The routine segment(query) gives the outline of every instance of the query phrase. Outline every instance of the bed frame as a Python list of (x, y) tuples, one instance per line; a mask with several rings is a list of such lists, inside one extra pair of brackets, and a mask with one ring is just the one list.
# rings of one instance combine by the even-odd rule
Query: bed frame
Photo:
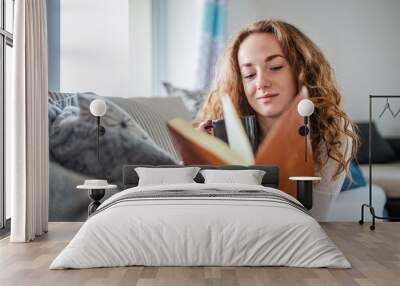
[[(220, 166), (206, 165), (195, 165), (203, 169), (210, 169), (233, 170), (237, 170), (254, 169), (267, 171), (262, 180), (262, 185), (267, 187), (278, 188), (279, 178), (279, 169), (277, 166), (269, 165), (246, 166), (234, 165), (224, 165)], [(135, 170), (136, 167), (148, 167), (150, 168), (161, 167), (180, 168), (188, 166), (166, 165), (153, 166), (151, 165), (123, 165), (123, 188), (125, 189), (138, 186), (139, 178)], [(194, 180), (198, 183), (204, 183), (204, 179), (199, 171)], [(194, 166), (193, 164), (189, 166)]]

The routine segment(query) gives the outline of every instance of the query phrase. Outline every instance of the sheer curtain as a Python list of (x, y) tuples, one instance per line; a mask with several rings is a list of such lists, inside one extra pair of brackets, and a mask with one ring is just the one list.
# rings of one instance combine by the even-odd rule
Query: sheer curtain
[(6, 149), (6, 162), (8, 170), (6, 174), (7, 187), (11, 187), (11, 242), (28, 242), (47, 231), (48, 227), (48, 128), (47, 96), (48, 88), (47, 41), (46, 0), (20, 0), (15, 2), (14, 43), (14, 61), (13, 80), (11, 96), (6, 99), (7, 110), (6, 115), (7, 128)]

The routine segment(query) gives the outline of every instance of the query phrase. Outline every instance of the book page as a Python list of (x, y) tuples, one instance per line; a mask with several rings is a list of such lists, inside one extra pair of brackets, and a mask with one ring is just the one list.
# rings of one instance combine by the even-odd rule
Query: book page
[(197, 130), (193, 128), (191, 124), (180, 118), (175, 118), (166, 123), (176, 147), (180, 153), (185, 164), (204, 164), (219, 165), (226, 164), (241, 165), (245, 164), (240, 154), (231, 150), (227, 144), (218, 138)]
[(225, 125), (228, 138), (229, 146), (235, 153), (240, 154), (243, 159), (244, 165), (252, 165), (255, 161), (254, 156), (251, 145), (240, 119), (232, 102), (228, 95), (222, 95), (221, 98), (223, 109)]

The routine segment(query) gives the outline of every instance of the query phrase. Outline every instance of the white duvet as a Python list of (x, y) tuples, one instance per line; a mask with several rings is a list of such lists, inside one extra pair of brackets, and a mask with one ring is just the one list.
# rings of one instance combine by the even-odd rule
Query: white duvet
[(350, 264), (316, 221), (309, 215), (290, 205), (256, 198), (163, 198), (158, 198), (127, 201), (111, 204), (117, 198), (133, 192), (176, 190), (201, 190), (205, 188), (214, 188), (218, 190), (261, 190), (279, 194), (297, 202), (293, 198), (278, 190), (261, 186), (221, 184), (195, 184), (137, 187), (125, 190), (106, 200), (100, 207), (104, 209), (87, 220), (72, 240), (50, 265), (50, 269), (103, 267), (135, 265), (156, 266), (192, 266), (196, 265), (233, 266), (280, 266), (350, 268)]

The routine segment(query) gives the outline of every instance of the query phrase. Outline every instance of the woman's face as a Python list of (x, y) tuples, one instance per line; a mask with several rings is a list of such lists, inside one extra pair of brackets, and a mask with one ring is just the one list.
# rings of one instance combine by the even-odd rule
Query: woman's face
[(255, 111), (259, 115), (270, 118), (277, 118), (284, 112), (288, 105), (295, 96), (297, 91), (297, 84), (291, 67), (286, 59), (279, 43), (273, 34), (267, 33), (254, 33), (247, 37), (242, 43), (239, 48), (238, 55), (238, 60), (245, 94), (249, 104)]

